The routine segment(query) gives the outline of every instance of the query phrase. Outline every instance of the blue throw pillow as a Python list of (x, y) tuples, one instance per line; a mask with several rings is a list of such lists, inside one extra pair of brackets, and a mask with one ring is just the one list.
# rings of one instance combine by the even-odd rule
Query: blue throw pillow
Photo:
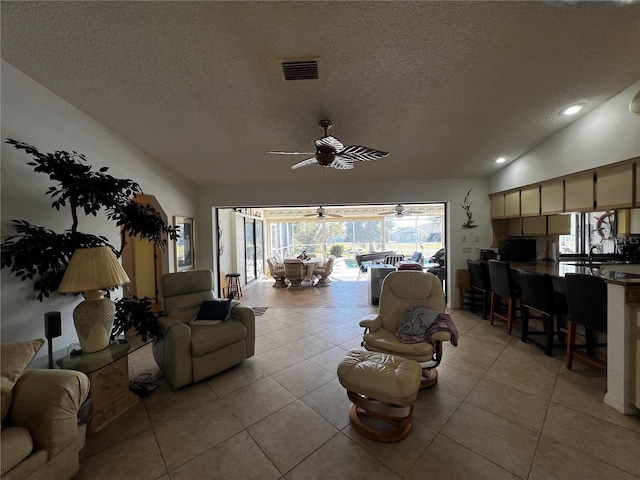
[(436, 311), (430, 310), (425, 308), (410, 306), (407, 311), (402, 324), (400, 325), (399, 332), (411, 336), (421, 336), (425, 334), (429, 328), (434, 322), (440, 313)]
[(225, 320), (229, 313), (231, 305), (231, 299), (226, 300), (214, 300), (204, 301), (197, 315), (195, 320)]

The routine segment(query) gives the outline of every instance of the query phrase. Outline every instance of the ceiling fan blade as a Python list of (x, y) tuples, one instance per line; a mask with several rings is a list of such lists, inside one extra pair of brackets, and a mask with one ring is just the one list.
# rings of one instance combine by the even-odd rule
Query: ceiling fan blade
[(331, 213), (326, 213), (323, 215), (331, 217), (340, 217), (341, 219), (342, 215)]
[(316, 153), (314, 152), (298, 152), (278, 151), (267, 151), (263, 152), (266, 154), (283, 155), (313, 155)]
[(366, 147), (355, 145), (347, 147), (337, 153), (341, 156), (349, 160), (354, 161), (369, 161), (378, 159), (386, 156), (390, 153)]
[(347, 159), (340, 156), (336, 156), (332, 163), (326, 166), (336, 169), (341, 170), (353, 169), (353, 161)]
[(292, 165), (291, 169), (296, 169), (305, 166), (317, 163), (316, 157), (312, 157)]
[(323, 147), (329, 147), (332, 152), (338, 152), (344, 149), (344, 145), (336, 138), (332, 136), (326, 136), (319, 139), (315, 140), (315, 144), (319, 151), (323, 149)]

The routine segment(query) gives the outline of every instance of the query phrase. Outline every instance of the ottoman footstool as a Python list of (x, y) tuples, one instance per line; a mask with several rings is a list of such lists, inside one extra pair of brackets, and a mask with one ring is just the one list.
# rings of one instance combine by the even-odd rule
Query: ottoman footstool
[(349, 412), (350, 421), (356, 431), (366, 437), (376, 441), (391, 442), (403, 439), (410, 433), (412, 426), (412, 415), (422, 377), (422, 369), (418, 362), (393, 355), (375, 352), (363, 351), (353, 349), (340, 363), (337, 370), (339, 381), (347, 390), (347, 394), (352, 403)]

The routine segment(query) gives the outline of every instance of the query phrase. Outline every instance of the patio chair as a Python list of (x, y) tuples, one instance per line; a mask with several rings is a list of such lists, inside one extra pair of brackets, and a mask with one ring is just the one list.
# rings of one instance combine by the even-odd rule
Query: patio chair
[(274, 278), (275, 282), (272, 286), (275, 288), (286, 288), (287, 286), (285, 282), (286, 275), (284, 263), (279, 263), (274, 256), (267, 259), (270, 275)]
[(333, 268), (335, 260), (335, 256), (330, 256), (326, 262), (315, 267), (314, 274), (318, 276), (319, 280), (315, 286), (318, 287), (328, 287), (327, 277), (329, 277), (333, 271)]
[(301, 260), (297, 259), (285, 259), (284, 264), (286, 277), (290, 282), (290, 289), (297, 289), (302, 288), (302, 281), (306, 274), (306, 268)]

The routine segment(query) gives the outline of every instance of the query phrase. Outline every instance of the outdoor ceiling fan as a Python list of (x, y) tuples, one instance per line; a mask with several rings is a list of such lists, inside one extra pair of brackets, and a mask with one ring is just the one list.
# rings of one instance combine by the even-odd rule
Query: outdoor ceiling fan
[(408, 215), (419, 215), (423, 213), (420, 211), (412, 210), (408, 210), (401, 204), (397, 204), (394, 209), (393, 211), (379, 213), (379, 215), (393, 215), (397, 217), (402, 217)]
[(317, 163), (322, 166), (334, 168), (340, 170), (352, 169), (355, 161), (370, 161), (387, 156), (388, 152), (377, 150), (372, 148), (354, 145), (346, 147), (336, 138), (327, 134), (332, 125), (331, 120), (321, 120), (319, 123), (320, 127), (324, 129), (324, 136), (315, 140), (316, 152), (298, 152), (276, 151), (269, 151), (264, 153), (279, 155), (314, 155), (311, 157), (295, 164), (290, 168), (295, 169), (305, 166)]
[(309, 217), (316, 216), (316, 218), (321, 219), (328, 217), (342, 217), (342, 215), (327, 212), (321, 205), (317, 209), (315, 215), (314, 213), (310, 214), (305, 214), (304, 217)]

